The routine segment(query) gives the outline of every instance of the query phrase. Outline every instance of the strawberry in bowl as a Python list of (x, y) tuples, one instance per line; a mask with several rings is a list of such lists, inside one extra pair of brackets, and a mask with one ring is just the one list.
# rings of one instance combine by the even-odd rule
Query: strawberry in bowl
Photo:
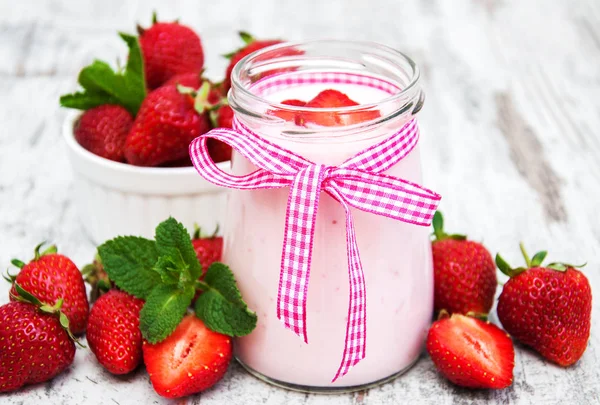
[[(94, 242), (99, 243), (120, 234), (138, 234), (151, 237), (157, 222), (174, 214), (190, 228), (196, 223), (207, 228), (215, 227), (222, 219), (226, 191), (202, 179), (191, 165), (188, 153), (190, 141), (212, 129), (211, 112), (223, 104), (220, 88), (202, 77), (204, 57), (200, 38), (189, 28), (177, 23), (154, 23), (149, 29), (140, 29), (140, 37), (120, 33), (129, 49), (126, 67), (116, 72), (109, 64), (97, 60), (80, 71), (78, 81), (83, 90), (60, 97), (61, 106), (82, 111), (68, 115), (62, 130), (75, 176), (75, 198), (85, 230)], [(231, 152), (223, 152), (223, 145), (215, 145), (211, 151), (222, 170), (228, 170)]]

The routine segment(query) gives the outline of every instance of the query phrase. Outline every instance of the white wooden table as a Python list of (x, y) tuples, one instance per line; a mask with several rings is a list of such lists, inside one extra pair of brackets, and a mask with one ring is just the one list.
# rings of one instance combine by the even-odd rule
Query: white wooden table
[[(91, 259), (95, 248), (83, 235), (72, 201), (72, 177), (59, 131), (65, 112), (58, 107), (58, 95), (74, 89), (77, 71), (94, 58), (113, 60), (126, 52), (115, 30), (133, 31), (136, 22), (148, 25), (153, 8), (165, 19), (180, 19), (202, 33), (209, 76), (219, 77), (227, 62), (218, 56), (240, 45), (234, 31), (244, 28), (259, 37), (279, 37), (289, 39), (341, 38), (378, 41), (402, 50), (415, 58), (422, 68), (427, 100), (421, 115), (426, 184), (444, 195), (442, 207), (450, 227), (483, 241), (493, 253), (501, 251), (512, 261), (519, 260), (517, 242), (524, 239), (531, 250), (548, 247), (551, 258), (589, 263), (585, 271), (595, 292), (594, 315), (599, 314), (600, 172), (600, 2), (596, 0), (487, 0), (319, 1), (235, 0), (196, 1), (68, 1), (0, 0), (0, 268), (7, 268), (12, 257), (30, 258), (32, 247), (42, 240), (54, 241), (81, 266)], [(289, 392), (260, 383), (234, 363), (224, 380), (213, 389), (179, 403), (208, 404), (418, 404), (600, 404), (600, 322), (594, 322), (588, 349), (581, 361), (566, 371), (545, 361), (517, 344), (514, 386), (502, 391), (470, 391), (456, 388), (440, 377), (426, 355), (409, 373), (379, 388), (350, 395), (320, 396)], [(115, 378), (100, 367), (89, 350), (78, 350), (74, 365), (55, 380), (0, 397), (1, 404), (159, 404), (167, 402), (155, 394), (143, 369), (125, 378)], [(0, 303), (8, 302), (8, 285), (0, 284)]]

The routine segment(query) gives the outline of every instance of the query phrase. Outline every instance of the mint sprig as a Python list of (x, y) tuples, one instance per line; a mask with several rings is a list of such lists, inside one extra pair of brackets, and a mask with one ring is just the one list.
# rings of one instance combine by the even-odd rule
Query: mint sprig
[(191, 304), (197, 289), (204, 291), (195, 303), (195, 313), (211, 330), (232, 336), (241, 336), (249, 334), (256, 326), (257, 318), (255, 313), (249, 310), (238, 289), (232, 271), (225, 265), (219, 262), (211, 265), (203, 281), (198, 280), (202, 274), (202, 269), (193, 247), (190, 235), (183, 225), (171, 217), (156, 227), (155, 241), (133, 236), (119, 237), (106, 242), (97, 249), (108, 277), (121, 289), (146, 301), (140, 315), (140, 329), (144, 339), (151, 343), (157, 343), (169, 336), (181, 321)]
[(123, 72), (116, 72), (105, 62), (96, 60), (90, 65), (82, 69), (77, 80), (84, 90), (71, 94), (61, 96), (60, 101), (61, 106), (71, 108), (86, 110), (104, 104), (116, 104), (121, 105), (125, 108), (135, 117), (146, 94), (143, 58), (138, 38), (129, 34), (119, 33), (120, 37), (126, 42), (129, 48), (128, 62)]

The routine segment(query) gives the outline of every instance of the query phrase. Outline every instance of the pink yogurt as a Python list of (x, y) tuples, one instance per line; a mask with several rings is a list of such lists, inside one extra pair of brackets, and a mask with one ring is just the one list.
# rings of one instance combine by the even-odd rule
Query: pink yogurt
[[(227, 221), (224, 225), (225, 237), (224, 260), (233, 270), (245, 301), (258, 314), (258, 327), (249, 335), (236, 340), (235, 351), (237, 358), (252, 371), (277, 382), (305, 388), (332, 388), (365, 386), (400, 373), (412, 365), (421, 353), (433, 311), (433, 281), (429, 229), (353, 209), (357, 238), (366, 280), (367, 304), (367, 336), (366, 357), (337, 382), (331, 383), (342, 359), (349, 301), (349, 293), (344, 211), (341, 205), (323, 192), (318, 209), (307, 305), (308, 344), (285, 327), (277, 317), (276, 307), (285, 217), (289, 188), (272, 190), (232, 190), (229, 196)], [(328, 137), (324, 131), (321, 138), (307, 141), (289, 136), (280, 136), (281, 128), (261, 125), (238, 116), (243, 123), (262, 136), (316, 163), (336, 165), (397, 131), (412, 116), (408, 115), (360, 132), (360, 136), (352, 135), (340, 138)], [(358, 103), (372, 103), (390, 96), (382, 90), (356, 85), (326, 84), (322, 85), (307, 85), (278, 91), (267, 96), (268, 101), (277, 102), (292, 98), (308, 100), (325, 88), (335, 88), (347, 94)], [(386, 173), (422, 185), (420, 154), (418, 144), (407, 156)], [(234, 152), (232, 170), (237, 175), (249, 173), (257, 169), (241, 155)]]

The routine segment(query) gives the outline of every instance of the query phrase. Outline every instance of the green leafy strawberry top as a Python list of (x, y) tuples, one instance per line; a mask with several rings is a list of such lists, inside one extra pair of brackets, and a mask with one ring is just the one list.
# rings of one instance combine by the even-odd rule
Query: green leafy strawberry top
[[(521, 252), (526, 264), (526, 267), (520, 266), (522, 267), (513, 268), (498, 254), (496, 255), (495, 260), (497, 267), (506, 275), (510, 277), (514, 277), (526, 271), (527, 269), (532, 268), (541, 267), (547, 255), (548, 251), (538, 251), (531, 259), (522, 242), (519, 245)], [(543, 267), (561, 272), (565, 272), (569, 268), (579, 268), (583, 267), (587, 264), (575, 265), (559, 262), (553, 262)]]
[(205, 273), (194, 251), (189, 233), (184, 226), (173, 218), (169, 218), (156, 227), (155, 240), (132, 236), (117, 237), (104, 243), (97, 249), (105, 270), (111, 280), (121, 289), (146, 301), (140, 313), (140, 329), (144, 338), (151, 343), (157, 343), (168, 337), (182, 320), (193, 300), (197, 289), (204, 291), (195, 302), (194, 309), (197, 316), (212, 330), (231, 336), (241, 336), (249, 334), (256, 327), (257, 315), (248, 308), (237, 287), (233, 273), (227, 266), (221, 263), (215, 263), (208, 268), (203, 281), (198, 280)]
[(119, 33), (120, 37), (126, 42), (129, 49), (128, 61), (124, 70), (115, 72), (106, 62), (96, 60), (90, 65), (82, 69), (78, 77), (78, 83), (83, 87), (83, 91), (61, 96), (60, 101), (61, 106), (76, 109), (87, 110), (105, 104), (117, 104), (123, 106), (135, 117), (146, 95), (144, 72), (144, 67), (141, 48), (137, 37), (123, 33)]

